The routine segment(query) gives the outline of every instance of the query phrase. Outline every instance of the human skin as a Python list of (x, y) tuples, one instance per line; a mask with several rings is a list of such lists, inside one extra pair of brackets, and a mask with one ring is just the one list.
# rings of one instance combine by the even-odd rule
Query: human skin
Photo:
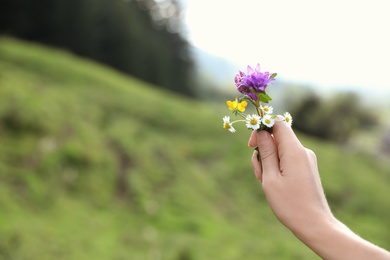
[(354, 233), (346, 226), (334, 217), (327, 202), (320, 179), (315, 153), (304, 147), (288, 124), (280, 120), (273, 126), (273, 135), (266, 131), (253, 131), (248, 142), (249, 147), (258, 147), (261, 160), (257, 159), (258, 151), (254, 151), (251, 160), (256, 178), (261, 182), (266, 198), (272, 210), (280, 222), (293, 232), (295, 236), (299, 239), (318, 255), (324, 259), (352, 259), (356, 260), (363, 259), (390, 259), (390, 253), (383, 249), (363, 239)]

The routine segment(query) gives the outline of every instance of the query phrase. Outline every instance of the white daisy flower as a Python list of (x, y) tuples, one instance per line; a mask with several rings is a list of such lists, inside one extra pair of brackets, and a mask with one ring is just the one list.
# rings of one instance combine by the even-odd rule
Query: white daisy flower
[(236, 132), (236, 131), (232, 125), (231, 121), (230, 123), (230, 118), (229, 116), (225, 116), (223, 119), (223, 128), (227, 129), (228, 130), (233, 133)]
[(262, 106), (260, 107), (262, 111), (266, 114), (272, 114), (273, 112), (273, 107), (271, 106)]
[(285, 112), (284, 114), (284, 118), (285, 122), (287, 122), (290, 126), (292, 125), (292, 121), (293, 121), (292, 117), (289, 112)]
[(273, 127), (274, 123), (275, 125), (275, 121), (274, 118), (270, 115), (266, 114), (268, 115), (265, 115), (262, 119), (262, 123), (265, 125), (270, 128)]
[(246, 120), (246, 124), (247, 128), (249, 128), (253, 130), (258, 130), (260, 128), (261, 120), (260, 116), (254, 114), (252, 115), (247, 115)]

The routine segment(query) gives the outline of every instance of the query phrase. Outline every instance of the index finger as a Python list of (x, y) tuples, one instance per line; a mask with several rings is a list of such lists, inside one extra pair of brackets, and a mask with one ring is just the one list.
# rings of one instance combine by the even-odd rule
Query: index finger
[(275, 123), (273, 130), (273, 135), (275, 140), (278, 147), (279, 155), (280, 159), (281, 159), (283, 155), (287, 154), (291, 155), (296, 153), (298, 148), (298, 150), (304, 148), (303, 146), (295, 134), (293, 130), (290, 125), (283, 121), (282, 121)]

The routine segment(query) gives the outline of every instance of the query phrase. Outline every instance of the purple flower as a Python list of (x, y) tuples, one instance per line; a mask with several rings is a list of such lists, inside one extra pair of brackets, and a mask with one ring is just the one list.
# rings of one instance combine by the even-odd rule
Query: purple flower
[(269, 72), (260, 72), (260, 64), (256, 64), (258, 65), (254, 69), (248, 65), (247, 69), (248, 75), (241, 71), (235, 76), (234, 80), (238, 91), (243, 94), (248, 95), (252, 99), (256, 101), (258, 100), (257, 93), (264, 92), (268, 84), (275, 80)]
[(240, 73), (236, 74), (236, 75), (234, 79), (234, 80), (236, 84), (236, 85), (243, 81), (244, 77), (246, 76), (244, 72), (240, 71), (238, 72)]

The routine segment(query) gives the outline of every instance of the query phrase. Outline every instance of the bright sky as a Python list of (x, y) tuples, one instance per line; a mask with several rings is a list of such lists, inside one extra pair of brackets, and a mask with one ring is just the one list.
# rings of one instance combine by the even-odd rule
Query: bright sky
[(380, 88), (390, 88), (390, 0), (328, 0), (324, 1), (311, 0), (184, 0), (183, 4), (189, 40), (194, 45), (212, 54), (223, 57), (236, 63), (240, 69), (245, 70), (247, 65), (261, 64), (263, 70), (277, 73), (283, 79), (310, 83), (324, 87), (343, 86), (352, 86)]

